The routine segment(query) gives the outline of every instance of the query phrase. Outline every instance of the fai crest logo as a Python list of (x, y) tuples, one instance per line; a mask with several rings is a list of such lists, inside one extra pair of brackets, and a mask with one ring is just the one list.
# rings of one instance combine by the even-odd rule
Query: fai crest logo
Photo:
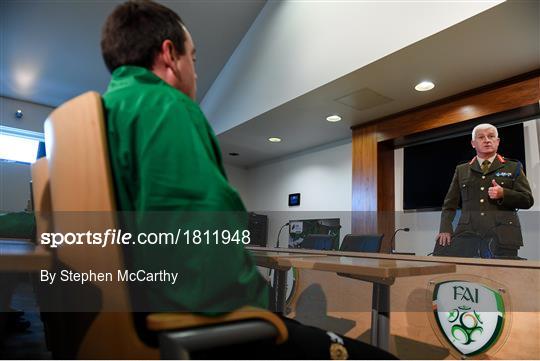
[(435, 285), (432, 296), (432, 300), (434, 316), (437, 325), (445, 339), (463, 356), (469, 357), (486, 352), (498, 341), (505, 325), (505, 309), (502, 295), (497, 291), (478, 283), (463, 281), (446, 281)]

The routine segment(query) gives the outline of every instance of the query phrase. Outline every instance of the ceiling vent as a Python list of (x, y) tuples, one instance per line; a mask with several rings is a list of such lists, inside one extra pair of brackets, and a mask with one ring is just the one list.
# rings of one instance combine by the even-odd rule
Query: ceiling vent
[(377, 106), (388, 103), (393, 101), (393, 99), (384, 96), (368, 88), (364, 88), (339, 98), (335, 99), (335, 101), (353, 108), (359, 111), (361, 111), (376, 107)]

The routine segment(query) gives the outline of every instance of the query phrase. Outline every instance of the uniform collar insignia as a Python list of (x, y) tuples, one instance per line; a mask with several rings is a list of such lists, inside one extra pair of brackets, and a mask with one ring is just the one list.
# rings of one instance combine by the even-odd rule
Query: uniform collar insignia
[[(498, 159), (500, 163), (506, 163), (506, 159), (505, 161), (504, 157), (499, 154), (497, 154), (496, 157), (496, 159)], [(469, 163), (469, 165), (471, 165), (477, 160), (477, 156), (475, 156)]]

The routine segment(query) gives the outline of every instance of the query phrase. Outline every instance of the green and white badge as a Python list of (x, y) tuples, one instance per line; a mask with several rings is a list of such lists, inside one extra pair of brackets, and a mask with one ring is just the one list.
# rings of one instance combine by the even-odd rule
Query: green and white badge
[(461, 280), (448, 280), (434, 285), (432, 292), (433, 315), (437, 327), (446, 342), (463, 357), (469, 357), (485, 353), (493, 347), (499, 341), (508, 322), (506, 317), (504, 297), (497, 288), (493, 289), (481, 283)]

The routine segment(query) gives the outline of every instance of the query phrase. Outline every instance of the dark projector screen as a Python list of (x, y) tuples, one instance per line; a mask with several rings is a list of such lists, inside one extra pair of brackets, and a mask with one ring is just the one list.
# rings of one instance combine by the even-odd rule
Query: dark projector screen
[[(404, 210), (435, 209), (441, 209), (447, 191), (453, 176), (455, 168), (458, 164), (471, 160), (476, 154), (470, 143), (472, 135), (468, 135), (405, 147), (404, 152), (404, 163), (403, 206)], [(505, 157), (518, 160), (525, 166), (525, 157), (523, 124), (498, 128), (499, 136), (501, 140), (498, 153)]]

